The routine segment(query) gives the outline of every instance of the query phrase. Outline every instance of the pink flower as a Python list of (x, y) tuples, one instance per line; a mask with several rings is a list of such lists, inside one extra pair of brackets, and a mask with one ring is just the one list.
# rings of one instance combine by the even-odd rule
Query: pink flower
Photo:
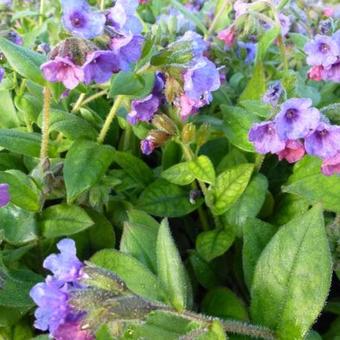
[(277, 153), (278, 156), (280, 161), (284, 159), (285, 159), (290, 163), (294, 163), (300, 160), (304, 156), (305, 152), (304, 146), (303, 145), (300, 141), (294, 140), (288, 140), (286, 143), (285, 149)]
[(71, 322), (67, 322), (63, 324), (56, 330), (54, 334), (54, 338), (57, 340), (70, 340), (68, 339), (77, 340), (94, 340), (94, 338), (88, 330), (83, 330), (82, 331), (81, 326), (79, 321), (75, 321)]
[(334, 174), (340, 174), (340, 153), (339, 151), (336, 155), (328, 159), (324, 160), (322, 164), (321, 169), (324, 175), (329, 176), (333, 175)]
[(308, 78), (315, 81), (321, 81), (323, 78), (324, 69), (322, 65), (318, 65), (320, 66), (314, 66), (309, 70), (308, 74)]
[(46, 80), (53, 82), (62, 82), (67, 89), (71, 89), (75, 88), (78, 84), (84, 80), (84, 73), (82, 69), (78, 66), (73, 63), (70, 58), (57, 56), (54, 60), (51, 60), (41, 65), (41, 69)]
[(327, 17), (332, 17), (334, 13), (334, 9), (331, 7), (325, 7), (323, 10), (323, 15)]
[(235, 32), (235, 30), (233, 26), (231, 26), (219, 32), (217, 37), (224, 42), (226, 46), (230, 47), (234, 44), (236, 35)]

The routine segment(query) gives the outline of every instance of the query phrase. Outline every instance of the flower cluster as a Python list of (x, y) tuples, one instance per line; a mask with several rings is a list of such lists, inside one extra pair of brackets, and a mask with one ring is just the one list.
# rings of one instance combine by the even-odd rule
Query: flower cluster
[[(305, 153), (319, 157), (323, 160), (322, 167), (322, 172), (326, 175), (331, 175), (335, 173), (340, 173), (340, 126), (332, 125), (320, 113), (316, 108), (312, 107), (312, 100), (303, 98), (293, 98), (284, 102), (281, 106), (279, 112), (273, 120), (255, 124), (251, 129), (249, 133), (249, 139), (255, 147), (256, 151), (262, 154), (270, 153), (277, 154), (280, 160), (285, 159), (290, 163), (296, 162), (302, 158)], [(277, 98), (277, 91), (272, 95)]]
[(63, 12), (63, 21), (65, 28), (73, 34), (81, 39), (92, 39), (106, 32), (109, 37), (109, 41), (105, 49), (99, 49), (95, 44), (83, 43), (86, 48), (80, 51), (86, 58), (81, 58), (68, 50), (59, 48), (58, 53), (52, 53), (51, 60), (42, 65), (41, 68), (45, 78), (51, 82), (62, 82), (67, 89), (72, 89), (82, 82), (89, 84), (93, 82), (99, 83), (103, 83), (109, 80), (113, 74), (123, 70), (125, 71), (130, 69), (132, 64), (139, 60), (144, 39), (141, 34), (142, 29), (142, 25), (136, 15), (136, 9), (138, 5), (138, 1), (130, 1), (128, 5), (124, 4), (124, 1), (118, 0), (113, 8), (109, 9), (106, 13), (102, 13), (91, 8), (85, 0), (62, 0)]
[(9, 189), (9, 185), (5, 183), (1, 184), (0, 185), (0, 207), (2, 207), (8, 204), (10, 200)]
[(316, 81), (330, 81), (338, 83), (340, 82), (340, 29), (331, 36), (325, 35), (316, 35), (314, 39), (306, 44), (304, 49), (307, 55), (307, 62), (311, 67), (308, 73), (309, 78)]
[(73, 339), (90, 340), (94, 337), (87, 331), (81, 329), (81, 321), (85, 314), (75, 310), (70, 306), (69, 301), (72, 290), (81, 289), (80, 279), (83, 277), (83, 263), (77, 258), (76, 253), (75, 242), (71, 239), (63, 239), (56, 245), (61, 254), (53, 254), (47, 257), (43, 263), (43, 267), (51, 271), (54, 275), (48, 275), (45, 282), (36, 284), (30, 291), (30, 295), (33, 300), (38, 306), (35, 312), (35, 316), (36, 320), (34, 326), (43, 331), (49, 331), (50, 335), (59, 340)]

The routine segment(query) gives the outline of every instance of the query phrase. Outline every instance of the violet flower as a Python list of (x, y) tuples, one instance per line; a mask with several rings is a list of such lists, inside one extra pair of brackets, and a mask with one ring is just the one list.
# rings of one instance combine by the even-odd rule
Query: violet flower
[(281, 105), (281, 110), (278, 114), (275, 119), (276, 124), (277, 132), (281, 140), (289, 140), (287, 139), (295, 140), (301, 138), (303, 138), (316, 128), (319, 123), (320, 119), (320, 115), (319, 111), (315, 108), (311, 107), (312, 103), (311, 99), (297, 98), (293, 98), (288, 100)]
[(157, 147), (152, 136), (148, 136), (148, 137), (141, 141), (140, 145), (141, 151), (144, 155), (150, 155), (155, 149)]
[(7, 39), (14, 43), (14, 44), (19, 45), (23, 45), (23, 41), (22, 37), (20, 37), (18, 33), (14, 31), (10, 31), (7, 35)]
[(339, 60), (333, 64), (327, 69), (324, 69), (322, 73), (323, 80), (330, 81), (337, 83), (340, 83), (340, 58), (339, 56)]
[(333, 175), (334, 174), (340, 174), (340, 153), (339, 151), (336, 155), (330, 158), (324, 160), (322, 164), (321, 169), (324, 175), (329, 176)]
[(282, 13), (279, 14), (279, 18), (281, 29), (281, 34), (284, 36), (286, 36), (289, 32), (291, 24), (289, 17), (285, 15)]
[(317, 156), (323, 159), (328, 159), (334, 157), (340, 150), (340, 126), (331, 125), (321, 122), (317, 127), (314, 132), (309, 135), (305, 138), (305, 148), (307, 153), (313, 155)]
[(275, 122), (269, 121), (258, 123), (259, 124), (254, 124), (249, 133), (248, 137), (250, 142), (252, 142), (257, 152), (262, 154), (271, 153), (278, 153), (286, 148), (286, 143), (279, 138), (276, 127)]
[(335, 40), (331, 37), (323, 35), (316, 35), (313, 41), (306, 44), (304, 49), (307, 54), (307, 63), (313, 66), (317, 66), (321, 65), (327, 68), (336, 62), (339, 55), (339, 47)]
[(45, 79), (51, 82), (62, 82), (67, 89), (71, 89), (75, 88), (78, 84), (84, 80), (84, 73), (82, 69), (71, 61), (70, 58), (65, 58), (57, 56), (56, 58), (45, 63), (41, 65), (41, 69), (43, 73)]
[(280, 82), (278, 81), (269, 86), (268, 90), (265, 93), (262, 99), (264, 103), (272, 105), (274, 107), (277, 105), (280, 99), (283, 92), (283, 89)]
[(256, 54), (257, 44), (255, 43), (249, 42), (245, 42), (239, 41), (237, 44), (239, 48), (238, 54), (239, 56), (241, 55), (240, 50), (244, 50), (246, 53), (245, 62), (246, 64), (250, 64), (254, 62)]
[(7, 183), (2, 183), (4, 184), (0, 184), (0, 208), (7, 205), (9, 202), (10, 201), (9, 186)]
[(104, 14), (94, 10), (90, 7), (86, 0), (62, 0), (63, 16), (63, 23), (66, 29), (73, 34), (86, 39), (91, 39), (103, 33), (106, 19)]
[(1, 83), (4, 77), (5, 73), (5, 72), (4, 68), (0, 67), (0, 83)]
[(119, 59), (113, 51), (94, 51), (87, 56), (86, 61), (82, 67), (84, 74), (84, 82), (89, 85), (93, 81), (97, 83), (104, 83), (110, 79), (113, 73), (116, 73), (120, 71), (119, 64)]
[(198, 59), (202, 58), (204, 53), (208, 48), (208, 44), (203, 38), (201, 35), (193, 31), (186, 31), (184, 35), (168, 46), (170, 47), (180, 43), (186, 42), (190, 43), (191, 47), (192, 56), (192, 60), (195, 62), (196, 59)]
[(56, 340), (71, 340), (69, 339), (76, 340), (92, 340), (96, 339), (94, 337), (89, 330), (85, 330), (81, 329), (81, 323), (78, 321), (69, 321), (59, 326), (59, 328), (54, 332), (54, 336)]

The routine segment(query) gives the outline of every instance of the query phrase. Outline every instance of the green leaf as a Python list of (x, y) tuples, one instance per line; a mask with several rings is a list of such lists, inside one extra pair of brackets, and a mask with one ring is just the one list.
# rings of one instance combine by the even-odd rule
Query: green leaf
[(135, 210), (131, 210), (128, 213), (129, 220), (124, 225), (123, 233), (120, 244), (120, 250), (132, 256), (141, 262), (153, 272), (157, 273), (156, 247), (156, 243), (159, 227), (159, 223), (143, 211)]
[(243, 230), (243, 248), (242, 253), (243, 267), (243, 271), (246, 284), (250, 289), (256, 265), (261, 254), (263, 250), (275, 233), (276, 232), (276, 228), (270, 224), (254, 218), (249, 218), (244, 225)]
[(47, 238), (54, 238), (64, 236), (72, 235), (84, 230), (88, 228), (94, 224), (92, 220), (84, 210), (78, 206), (62, 204), (52, 206), (43, 211), (40, 221), (39, 220), (41, 227), (43, 236)]
[(201, 155), (196, 159), (190, 162), (189, 163), (189, 169), (195, 177), (195, 178), (199, 180), (207, 183), (212, 184), (215, 182), (215, 172), (214, 167), (210, 160), (207, 156)]
[(140, 184), (146, 185), (152, 182), (154, 176), (152, 171), (142, 160), (128, 152), (115, 151), (113, 161), (118, 164), (121, 168), (137, 182), (142, 183)]
[(110, 96), (113, 97), (118, 95), (122, 95), (131, 96), (132, 98), (136, 98), (145, 97), (150, 94), (154, 85), (155, 78), (155, 74), (152, 72), (148, 72), (141, 75), (137, 74), (133, 72), (127, 72), (121, 71), (116, 75), (112, 78), (110, 92)]
[(245, 191), (232, 207), (225, 213), (224, 218), (228, 224), (242, 226), (248, 217), (256, 217), (260, 211), (265, 200), (268, 186), (268, 182), (265, 176), (261, 174), (256, 174), (251, 180)]
[(239, 99), (240, 101), (249, 100), (256, 100), (261, 99), (264, 94), (266, 90), (266, 83), (265, 76), (264, 67), (263, 63), (259, 61), (255, 64), (253, 74), (246, 87), (242, 93)]
[(0, 37), (0, 50), (5, 56), (12, 68), (22, 76), (35, 82), (43, 86), (46, 82), (43, 77), (40, 68), (41, 64), (42, 64), (46, 61), (46, 57), (43, 55), (21, 46), (17, 45), (2, 37)]
[(190, 204), (189, 197), (190, 193), (182, 188), (163, 179), (158, 179), (146, 188), (138, 199), (137, 207), (153, 215), (163, 217), (178, 217), (186, 215), (197, 209), (197, 208), (202, 202), (202, 200), (198, 200), (195, 204)]
[(37, 187), (33, 180), (25, 174), (18, 170), (9, 170), (5, 172), (0, 172), (0, 183), (5, 183), (9, 184), (9, 191), (12, 203), (26, 210), (36, 212), (40, 210), (41, 203), (40, 202), (40, 192)]
[[(41, 135), (37, 133), (32, 133), (24, 132), (12, 129), (0, 129), (0, 146), (12, 152), (27, 156), (35, 157), (39, 157), (40, 151), (41, 139)], [(50, 141), (49, 146), (49, 155), (53, 158), (56, 154), (56, 145)]]
[(38, 238), (37, 233), (38, 230), (36, 217), (34, 213), (29, 212), (17, 207), (11, 203), (6, 206), (0, 209), (0, 236), (2, 230), (4, 233), (4, 240), (11, 244), (18, 245), (36, 240)]
[(189, 162), (183, 162), (172, 166), (161, 173), (161, 176), (165, 179), (171, 183), (183, 186), (183, 185), (187, 185), (191, 183), (195, 180), (195, 178), (194, 174), (190, 171), (189, 166)]
[(252, 295), (251, 312), (255, 322), (269, 327), (275, 330), (280, 339), (301, 339), (307, 332), (323, 308), (330, 287), (332, 270), (332, 264), (327, 237), (325, 232), (322, 211), (319, 205), (313, 208), (305, 214), (293, 220), (284, 226), (278, 231), (264, 250), (260, 257), (255, 270), (251, 294)]
[(240, 107), (234, 107), (225, 105), (221, 105), (221, 109), (225, 125), (224, 130), (225, 135), (232, 144), (241, 149), (248, 152), (254, 152), (254, 147), (250, 142), (248, 138), (248, 134), (250, 129), (253, 124), (259, 121), (258, 117), (253, 113), (249, 112), (244, 109)]
[(69, 203), (74, 201), (80, 194), (89, 189), (98, 182), (98, 181), (105, 173), (113, 160), (114, 154), (114, 150), (112, 147), (104, 145), (100, 145), (95, 142), (83, 140), (75, 141), (67, 154), (64, 165), (64, 176), (67, 194), (67, 200)]
[(246, 188), (251, 176), (253, 169), (253, 164), (242, 164), (227, 170), (222, 173), (217, 177), (215, 185), (211, 186), (207, 193), (206, 200), (207, 204), (215, 215), (220, 215), (224, 213), (231, 208), (234, 203), (238, 200)]
[(248, 313), (246, 307), (244, 303), (234, 292), (229, 289), (225, 287), (220, 287), (209, 291), (204, 298), (202, 302), (202, 312), (208, 315), (216, 316), (225, 319), (234, 319), (246, 321), (248, 320)]
[(196, 240), (196, 248), (198, 252), (202, 257), (204, 259), (208, 262), (215, 258), (224, 254), (230, 247), (233, 243), (235, 238), (235, 230), (231, 227), (225, 230), (223, 229), (217, 229), (204, 232), (199, 234)]
[(98, 266), (111, 271), (119, 276), (126, 284), (129, 289), (136, 294), (148, 299), (165, 302), (167, 300), (165, 291), (157, 277), (141, 263), (134, 258), (128, 255), (113, 249), (111, 250), (103, 250), (95, 254), (90, 260), (90, 261)]
[(298, 195), (304, 198), (311, 204), (322, 203), (324, 209), (336, 212), (340, 212), (340, 193), (339, 189), (340, 183), (340, 177), (336, 175), (330, 176), (326, 176), (322, 174), (320, 168), (322, 161), (314, 157), (307, 156), (295, 165), (293, 175), (291, 175), (288, 181), (288, 184), (283, 187), (283, 191)]
[(19, 126), (19, 122), (14, 105), (13, 104), (12, 98), (9, 91), (0, 91), (0, 104), (1, 102), (0, 111), (0, 128), (11, 128)]
[(266, 53), (269, 48), (273, 43), (280, 33), (281, 29), (278, 25), (276, 25), (269, 29), (270, 30), (265, 31), (258, 43), (257, 46), (257, 50), (256, 61), (259, 62), (263, 62), (265, 58)]
[(158, 275), (168, 293), (169, 299), (172, 305), (176, 310), (181, 311), (187, 307), (191, 294), (191, 287), (183, 264), (175, 243), (171, 235), (168, 222), (165, 218), (160, 225), (158, 234), (156, 247), (157, 259)]

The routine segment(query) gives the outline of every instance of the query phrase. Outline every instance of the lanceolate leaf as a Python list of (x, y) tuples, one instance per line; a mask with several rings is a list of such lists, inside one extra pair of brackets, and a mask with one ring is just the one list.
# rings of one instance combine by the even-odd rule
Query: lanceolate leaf
[(195, 178), (199, 180), (207, 183), (212, 184), (215, 182), (215, 171), (213, 165), (210, 160), (207, 156), (201, 155), (203, 156), (200, 156), (196, 159), (190, 162), (189, 163), (189, 168)]
[(316, 206), (305, 214), (293, 220), (281, 228), (275, 235), (265, 249), (260, 257), (256, 267), (251, 292), (252, 298), (251, 311), (254, 321), (276, 330), (280, 339), (302, 339), (306, 334), (323, 308), (330, 286), (332, 269), (332, 265), (328, 242), (325, 231), (322, 213), (320, 206)]

